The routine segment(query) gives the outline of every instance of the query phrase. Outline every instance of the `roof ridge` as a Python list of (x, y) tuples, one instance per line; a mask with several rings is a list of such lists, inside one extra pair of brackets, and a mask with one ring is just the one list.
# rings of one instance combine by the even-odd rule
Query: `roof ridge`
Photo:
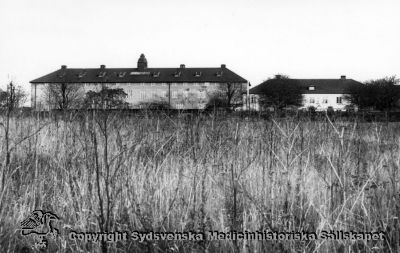
[[(133, 67), (125, 67), (107, 68), (109, 67), (101, 68), (102, 67), (96, 68), (78, 68), (71, 67), (64, 69), (59, 69), (55, 71), (63, 70), (67, 70), (65, 71), (72, 70), (89, 69), (93, 70), (98, 69), (131, 69), (142, 70), (157, 69), (179, 69), (183, 70), (188, 69), (224, 69), (220, 67), (187, 67), (183, 68), (177, 67), (157, 67), (141, 69)], [(228, 70), (230, 69), (226, 68), (224, 68)]]

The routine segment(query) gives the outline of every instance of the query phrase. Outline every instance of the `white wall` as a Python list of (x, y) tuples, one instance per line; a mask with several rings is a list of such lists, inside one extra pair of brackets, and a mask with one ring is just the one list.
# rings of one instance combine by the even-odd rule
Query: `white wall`
[(31, 84), (31, 105), (32, 109), (34, 107), (38, 110), (47, 110), (49, 109), (46, 101), (47, 101), (45, 97), (45, 92), (47, 85), (48, 84)]
[[(300, 108), (307, 108), (311, 106), (315, 107), (317, 111), (321, 111), (326, 110), (330, 107), (331, 107), (335, 110), (339, 110), (341, 111), (345, 110), (345, 106), (351, 104), (347, 101), (346, 101), (343, 94), (303, 94), (303, 107)], [(337, 98), (341, 98), (341, 103), (337, 103)]]
[[(219, 83), (156, 83), (152, 84), (148, 83), (127, 83), (105, 84), (98, 84), (88, 83), (86, 84), (78, 84), (82, 86), (82, 94), (86, 94), (89, 90), (99, 91), (103, 85), (105, 85), (110, 88), (122, 88), (128, 95), (126, 100), (132, 108), (139, 108), (140, 103), (147, 103), (155, 101), (163, 101), (168, 102), (169, 86), (170, 85), (171, 96), (170, 100), (172, 108), (181, 109), (203, 109), (206, 105), (211, 95), (219, 89)], [(47, 105), (46, 92), (45, 92), (47, 84), (31, 84), (32, 107), (36, 106), (36, 110), (49, 110), (49, 106)]]
[[(332, 107), (334, 110), (338, 110), (343, 111), (346, 105), (350, 105), (350, 103), (344, 99), (344, 94), (303, 94), (303, 106), (299, 109), (306, 109), (311, 106), (315, 107), (317, 111), (323, 111), (328, 109), (328, 107)], [(249, 99), (247, 99), (247, 95), (243, 95), (243, 110), (253, 110), (258, 111), (261, 109), (259, 103), (259, 96), (256, 94), (249, 94)], [(342, 103), (337, 103), (337, 97), (341, 97)]]

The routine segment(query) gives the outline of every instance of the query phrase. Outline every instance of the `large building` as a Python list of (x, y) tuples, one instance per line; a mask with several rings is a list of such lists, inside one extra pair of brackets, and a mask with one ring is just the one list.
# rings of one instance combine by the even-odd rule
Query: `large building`
[[(303, 96), (303, 105), (298, 109), (306, 109), (313, 106), (318, 111), (323, 111), (329, 108), (339, 111), (345, 110), (346, 106), (350, 104), (345, 98), (346, 93), (346, 89), (352, 85), (360, 85), (361, 83), (352, 79), (347, 79), (346, 76), (342, 76), (338, 79), (294, 79), (301, 88)], [(259, 101), (264, 86), (268, 85), (270, 80), (268, 80), (249, 90), (249, 94), (248, 103), (244, 103), (248, 109), (257, 111), (261, 109)]]
[(111, 88), (122, 88), (128, 96), (126, 100), (129, 104), (130, 108), (142, 108), (147, 104), (162, 102), (175, 109), (203, 109), (213, 94), (224, 88), (224, 86), (229, 85), (239, 89), (240, 93), (246, 89), (247, 81), (229, 69), (223, 63), (220, 67), (214, 68), (186, 68), (184, 64), (177, 68), (148, 68), (146, 57), (142, 54), (137, 63), (137, 68), (106, 68), (105, 64), (97, 68), (68, 68), (63, 64), (60, 69), (32, 81), (31, 80), (32, 97), (31, 106), (37, 110), (46, 110), (57, 109), (50, 101), (48, 87), (58, 85), (72, 85), (79, 86), (81, 95), (91, 90), (96, 91), (100, 90), (104, 86)]

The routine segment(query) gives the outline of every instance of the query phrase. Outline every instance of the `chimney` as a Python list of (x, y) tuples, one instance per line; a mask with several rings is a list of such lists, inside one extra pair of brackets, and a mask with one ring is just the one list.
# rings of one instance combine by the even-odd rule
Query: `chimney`
[(226, 68), (226, 65), (225, 64), (221, 64), (221, 68), (224, 69)]
[(100, 65), (101, 70), (102, 69), (105, 69), (106, 66), (104, 65)]
[(143, 70), (147, 68), (147, 60), (144, 55), (145, 54), (141, 54), (139, 60), (138, 58), (137, 67), (139, 70)]
[(341, 80), (346, 80), (346, 75), (341, 75)]
[(180, 67), (181, 69), (185, 69), (185, 64), (181, 64)]
[(65, 65), (61, 65), (61, 69), (66, 69), (68, 67)]

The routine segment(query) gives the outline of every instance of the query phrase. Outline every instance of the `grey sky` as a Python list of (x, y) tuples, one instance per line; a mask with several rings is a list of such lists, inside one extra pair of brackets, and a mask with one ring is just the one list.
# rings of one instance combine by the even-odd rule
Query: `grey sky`
[(255, 85), (276, 73), (283, 73), (295, 78), (338, 78), (343, 74), (360, 81), (391, 75), (400, 75), (400, 1), (316, 0), (274, 0), (268, 1), (254, 0), (238, 1), (232, 0), (172, 1), (82, 0), (0, 0), (0, 88), (4, 88), (10, 78), (28, 90), (29, 81), (54, 71), (64, 64), (70, 67), (97, 67), (101, 64), (111, 67), (135, 67), (140, 54), (145, 53), (150, 67), (176, 67), (183, 62), (188, 67), (216, 67), (223, 63), (229, 68)]

